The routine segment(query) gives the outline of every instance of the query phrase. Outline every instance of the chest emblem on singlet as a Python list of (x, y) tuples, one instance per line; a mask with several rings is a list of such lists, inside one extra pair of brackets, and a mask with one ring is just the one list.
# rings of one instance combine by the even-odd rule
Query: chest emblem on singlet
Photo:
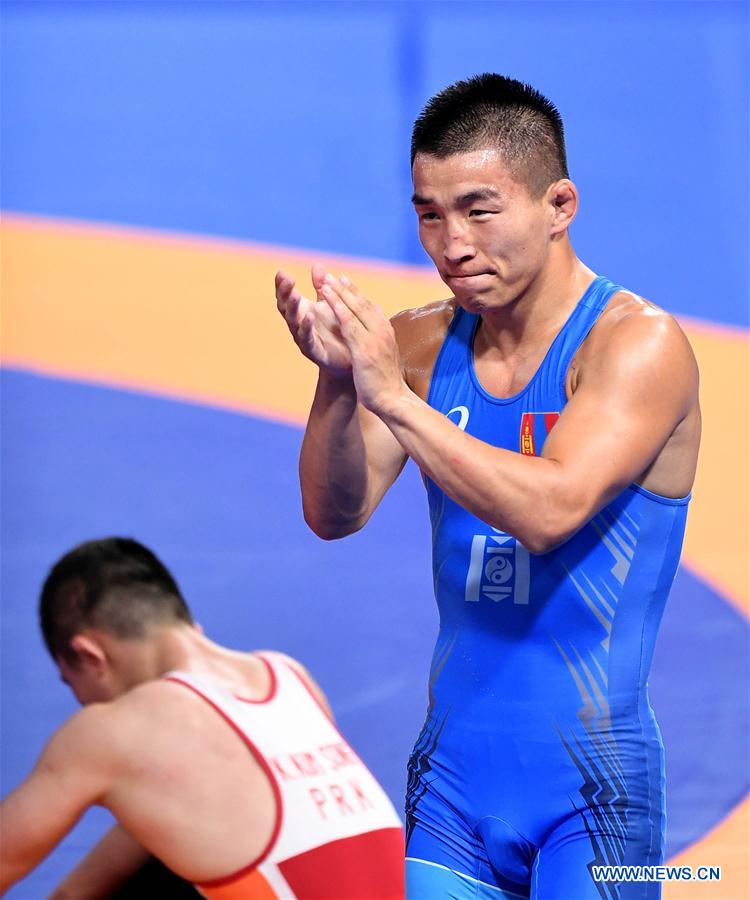
[(523, 412), (520, 431), (520, 453), (524, 455), (535, 456), (539, 454), (546, 438), (559, 418), (560, 412)]
[(473, 536), (470, 554), (470, 562), (466, 580), (465, 597), (466, 602), (479, 602), (482, 597), (498, 602), (506, 598), (512, 598), (515, 605), (529, 605), (530, 562), (528, 550), (512, 536), (493, 528), (493, 535), (477, 534)]
[[(445, 416), (449, 418), (458, 426), (460, 430), (465, 431), (469, 418), (469, 409), (465, 406), (456, 406), (449, 411)], [(455, 414), (459, 415), (457, 420), (452, 418)]]

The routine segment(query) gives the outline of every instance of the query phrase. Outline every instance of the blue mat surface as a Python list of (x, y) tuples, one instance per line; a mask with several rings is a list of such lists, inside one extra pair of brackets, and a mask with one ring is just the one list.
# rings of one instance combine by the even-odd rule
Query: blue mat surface
[[(9, 371), (2, 372), (3, 421), (2, 492), (2, 669), (3, 793), (25, 776), (53, 727), (76, 709), (74, 701), (47, 657), (36, 624), (37, 593), (51, 561), (78, 541), (108, 534), (134, 535), (156, 549), (175, 573), (199, 621), (212, 638), (238, 648), (278, 648), (298, 657), (312, 669), (331, 701), (340, 725), (382, 782), (398, 808), (402, 808), (406, 760), (425, 713), (427, 672), (437, 621), (431, 590), (428, 522), (422, 484), (414, 467), (409, 466), (366, 530), (344, 542), (325, 543), (312, 536), (302, 521), (295, 471), (302, 430), (195, 405)], [(651, 694), (666, 742), (670, 854), (691, 842), (716, 823), (746, 791), (748, 623), (689, 571), (681, 570), (670, 598), (655, 656)], [(90, 815), (43, 866), (8, 896), (42, 897), (102, 829), (103, 814)]]

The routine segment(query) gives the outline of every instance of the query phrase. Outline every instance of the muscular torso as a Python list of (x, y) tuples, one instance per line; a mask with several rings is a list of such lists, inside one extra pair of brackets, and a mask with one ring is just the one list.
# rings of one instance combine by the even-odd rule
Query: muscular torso
[[(402, 358), (405, 378), (410, 388), (423, 400), (427, 399), (434, 365), (456, 309), (455, 298), (398, 314), (392, 320)], [(653, 461), (637, 480), (638, 484), (655, 493), (670, 497), (682, 497), (689, 493), (695, 476), (701, 424), (698, 396), (679, 421)], [(600, 318), (573, 358), (566, 377), (566, 396), (569, 401), (592, 367), (598, 354), (606, 353), (608, 344), (618, 326), (629, 316), (649, 316), (655, 322), (669, 315), (643, 299), (625, 291), (621, 291), (613, 296)], [(517, 394), (527, 385), (542, 362), (556, 334), (557, 329), (511, 357), (503, 358), (494, 348), (474, 349), (474, 363), (477, 376), (485, 389), (492, 395), (503, 398)]]

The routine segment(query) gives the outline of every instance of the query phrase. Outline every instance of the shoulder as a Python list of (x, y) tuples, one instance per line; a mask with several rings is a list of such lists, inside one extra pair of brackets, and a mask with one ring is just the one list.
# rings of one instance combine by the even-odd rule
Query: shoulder
[(116, 699), (106, 703), (90, 704), (66, 722), (64, 740), (67, 745), (76, 746), (90, 757), (107, 757), (124, 763), (139, 754), (139, 748), (148, 743), (158, 734), (173, 727), (176, 720), (185, 723), (190, 719), (190, 709), (201, 706), (194, 693), (164, 679), (158, 679), (135, 686)]
[(91, 773), (115, 767), (120, 757), (123, 744), (121, 740), (119, 725), (120, 720), (117, 707), (118, 701), (107, 703), (96, 703), (87, 706), (67, 720), (51, 737), (38, 761), (37, 767), (41, 769), (49, 768), (58, 771), (74, 766), (81, 769), (87, 769)]
[(682, 347), (689, 348), (689, 344), (683, 331), (674, 316), (650, 301), (631, 292), (623, 290), (614, 295), (592, 330), (591, 336), (592, 342), (609, 343), (614, 341), (625, 342), (647, 337), (657, 343), (675, 343)]
[(576, 361), (579, 367), (578, 377), (585, 377), (586, 373), (607, 370), (625, 372), (639, 370), (677, 377), (688, 386), (697, 388), (698, 373), (696, 360), (688, 339), (677, 321), (673, 316), (651, 302), (628, 291), (619, 291), (611, 300), (582, 346)]
[(96, 703), (88, 705), (75, 714), (62, 725), (55, 733), (51, 739), (48, 748), (65, 749), (68, 744), (73, 745), (80, 742), (82, 750), (92, 743), (99, 744), (105, 737), (114, 719), (113, 710), (115, 703)]
[(193, 750), (213, 740), (216, 714), (201, 696), (181, 684), (162, 678), (137, 685), (112, 702), (88, 707), (80, 713), (80, 724), (70, 736), (70, 746), (86, 747), (85, 758), (105, 760), (112, 777), (142, 775), (145, 760), (154, 766), (189, 747)]
[(313, 682), (312, 677), (307, 669), (299, 660), (285, 653), (275, 650), (260, 650), (248, 656), (260, 657), (269, 660), (273, 663), (279, 664), (293, 670), (296, 674), (300, 676), (307, 682)]
[(204, 715), (205, 703), (194, 691), (185, 689), (184, 685), (175, 682), (166, 678), (159, 678), (136, 686), (109, 705), (113, 726), (118, 734), (135, 738), (140, 732), (153, 734), (157, 731), (171, 730), (177, 720), (185, 726), (197, 715), (199, 720)]
[(433, 302), (421, 307), (404, 310), (391, 318), (407, 382), (420, 393), (424, 393), (429, 381), (435, 360), (444, 340), (457, 306), (455, 298)]
[(436, 301), (424, 306), (403, 310), (390, 318), (402, 353), (411, 345), (434, 336), (442, 339), (449, 326), (457, 305), (455, 298)]
[(269, 659), (273, 662), (279, 663), (286, 666), (294, 672), (323, 709), (328, 716), (333, 720), (333, 714), (330, 705), (326, 696), (307, 668), (297, 659), (279, 651), (259, 651), (261, 656)]
[[(111, 703), (89, 705), (70, 718), (52, 735), (38, 759), (30, 775), (14, 794), (18, 799), (15, 809), (27, 810), (27, 825), (38, 834), (40, 829), (46, 834), (39, 838), (42, 843), (49, 839), (50, 829), (57, 835), (51, 846), (74, 824), (87, 807), (104, 802), (109, 791), (123, 773), (121, 741), (113, 724)], [(29, 823), (28, 815), (35, 821)]]

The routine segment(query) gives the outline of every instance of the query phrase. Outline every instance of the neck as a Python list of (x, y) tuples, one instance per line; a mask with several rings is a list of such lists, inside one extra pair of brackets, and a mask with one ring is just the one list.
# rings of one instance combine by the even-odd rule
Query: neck
[(558, 332), (595, 276), (575, 255), (568, 240), (559, 246), (555, 255), (532, 282), (528, 284), (516, 298), (501, 309), (484, 311), (478, 336), (484, 345), (497, 348), (504, 355), (523, 351), (526, 346), (535, 344), (549, 334)]
[(123, 679), (124, 687), (128, 689), (144, 682), (160, 678), (168, 672), (175, 670), (188, 671), (216, 676), (226, 667), (226, 661), (234, 654), (207, 639), (195, 626), (180, 624), (153, 628), (145, 639), (128, 641), (107, 639), (107, 652)]
[(160, 677), (170, 671), (178, 670), (215, 675), (225, 667), (227, 662), (235, 653), (210, 641), (196, 626), (180, 625), (163, 629), (155, 637), (153, 642), (155, 666), (159, 673), (154, 677)]
[(265, 697), (270, 689), (268, 670), (262, 661), (251, 654), (240, 652), (226, 648), (211, 641), (197, 628), (190, 626), (181, 626), (176, 628), (166, 629), (159, 637), (157, 644), (158, 675), (154, 677), (161, 677), (168, 672), (177, 670), (204, 677), (227, 690), (244, 696)]

